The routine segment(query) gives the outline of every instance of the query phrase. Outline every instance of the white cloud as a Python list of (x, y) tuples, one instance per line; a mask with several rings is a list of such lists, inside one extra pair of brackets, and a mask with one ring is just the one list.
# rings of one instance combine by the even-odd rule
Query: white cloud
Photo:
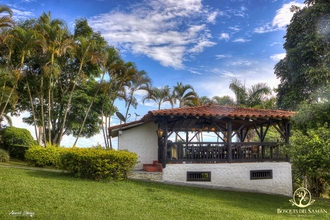
[(238, 27), (240, 26), (235, 25), (237, 26), (233, 26), (227, 27), (233, 31), (232, 33), (236, 33), (240, 31), (242, 29)]
[(234, 93), (229, 89), (229, 85), (232, 79), (236, 78), (246, 85), (247, 88), (250, 88), (251, 86), (261, 82), (266, 83), (272, 88), (276, 88), (280, 81), (277, 79), (273, 69), (275, 62), (264, 61), (246, 60), (237, 60), (232, 62), (228, 60), (227, 64), (219, 64), (219, 66), (213, 68), (209, 68), (205, 67), (203, 71), (214, 74), (208, 76), (207, 79), (202, 79), (197, 83), (193, 84), (196, 92), (197, 90), (199, 94), (205, 95), (209, 97), (216, 95), (222, 96), (227, 95), (234, 98)]
[(291, 1), (291, 2), (284, 4), (283, 4), (281, 8), (276, 11), (276, 14), (273, 19), (272, 22), (268, 22), (262, 26), (254, 29), (254, 32), (257, 33), (265, 33), (279, 30), (283, 30), (289, 23), (290, 25), (290, 21), (293, 15), (293, 12), (290, 11), (291, 6), (294, 5), (299, 7), (302, 8), (305, 6), (304, 4), (296, 2), (297, 1)]
[(286, 53), (281, 53), (279, 54), (275, 54), (269, 57), (273, 60), (276, 61), (278, 61), (282, 59), (286, 56)]
[(237, 38), (233, 40), (233, 42), (244, 43), (250, 41), (250, 40), (243, 38)]
[(228, 33), (221, 33), (219, 39), (222, 40), (222, 39), (227, 41), (231, 38), (230, 37)]
[[(213, 11), (215, 12), (211, 12), (207, 17), (207, 20), (209, 23), (213, 23), (214, 24), (216, 20), (216, 18), (219, 14), (219, 12), (217, 11)], [(221, 12), (220, 15), (222, 14)]]
[(231, 55), (230, 55), (226, 54), (228, 55), (222, 54), (218, 54), (220, 55), (216, 55), (216, 60), (221, 59), (227, 58), (231, 58), (233, 56)]
[(186, 58), (194, 54), (203, 52), (205, 48), (214, 46), (216, 43), (211, 41), (212, 36), (206, 24), (215, 22), (216, 16), (221, 13), (203, 7), (201, 0), (187, 0), (183, 1), (169, 0), (155, 0), (151, 1), (145, 1), (141, 4), (134, 4), (129, 12), (113, 11), (109, 13), (92, 17), (89, 21), (90, 26), (96, 31), (100, 31), (107, 41), (112, 45), (131, 52), (135, 54), (141, 54), (160, 62), (164, 66), (171, 67), (179, 69), (184, 67), (183, 62)]
[(35, 16), (33, 12), (31, 11), (24, 10), (20, 10), (13, 8), (11, 8), (13, 12), (13, 19), (16, 20), (25, 20), (31, 18)]
[(228, 65), (235, 66), (251, 66), (252, 62), (252, 61), (243, 60), (240, 60), (232, 62)]

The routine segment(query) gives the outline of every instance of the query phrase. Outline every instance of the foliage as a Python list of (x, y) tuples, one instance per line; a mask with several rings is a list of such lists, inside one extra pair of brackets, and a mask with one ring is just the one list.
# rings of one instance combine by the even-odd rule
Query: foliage
[(174, 99), (173, 103), (175, 104), (177, 100), (179, 103), (179, 108), (183, 107), (187, 105), (193, 101), (197, 99), (197, 95), (193, 88), (190, 84), (184, 85), (183, 85), (182, 82), (178, 83), (177, 84), (173, 89), (173, 93), (172, 95)]
[(1, 130), (2, 141), (4, 146), (7, 148), (14, 145), (19, 146), (30, 147), (34, 145), (34, 141), (32, 136), (28, 130), (23, 128), (10, 127), (4, 128), (6, 129)]
[(13, 158), (24, 161), (25, 159), (25, 155), (26, 151), (31, 147), (27, 147), (19, 145), (12, 145), (5, 149), (9, 152), (9, 153), (11, 157), (12, 158)]
[(10, 156), (8, 152), (6, 150), (2, 149), (0, 149), (0, 162), (8, 162), (10, 160)]
[(64, 153), (66, 149), (55, 146), (50, 145), (46, 147), (38, 146), (36, 146), (32, 147), (27, 150), (25, 156), (25, 161), (30, 165), (40, 167), (50, 166), (55, 168), (59, 168), (60, 166), (60, 157), (61, 153)]
[(280, 109), (296, 110), (302, 101), (311, 102), (311, 95), (321, 87), (329, 84), (330, 70), (330, 39), (329, 35), (330, 15), (330, 5), (328, 1), (306, 1), (309, 6), (301, 9), (293, 8), (295, 12), (290, 23), (287, 28), (287, 32), (285, 36), (286, 42), (283, 44), (286, 51), (286, 57), (278, 62), (275, 67), (275, 74), (280, 80), (277, 96), (277, 103)]
[(128, 174), (134, 167), (137, 162), (137, 154), (126, 151), (106, 150), (98, 148), (71, 148), (61, 155), (61, 163), (62, 169), (67, 171), (73, 174), (78, 177), (96, 180), (122, 179), (126, 179)]
[(162, 104), (166, 102), (171, 102), (169, 103), (173, 106), (174, 103), (173, 102), (171, 98), (171, 96), (170, 87), (167, 85), (160, 88), (154, 87), (153, 87), (149, 89), (147, 95), (144, 96), (142, 100), (143, 102), (144, 103), (147, 99), (148, 101), (152, 100), (157, 103), (158, 107), (158, 110), (160, 110)]
[[(134, 63), (122, 61), (117, 49), (108, 45), (104, 38), (90, 27), (86, 19), (77, 19), (75, 23), (74, 34), (70, 33), (66, 23), (60, 19), (53, 19), (50, 12), (42, 14), (39, 18), (19, 21), (13, 28), (0, 32), (0, 64), (4, 71), (0, 72), (0, 121), (5, 112), (16, 113), (26, 111), (31, 115), (23, 121), (35, 127), (35, 134), (38, 144), (46, 145), (46, 143), (60, 144), (64, 135), (74, 135), (77, 139), (81, 136), (89, 138), (103, 129), (106, 147), (110, 147), (107, 141), (107, 128), (101, 120), (108, 120), (113, 115), (115, 110), (114, 101), (125, 91), (131, 91), (128, 106), (135, 106), (133, 92), (142, 88), (144, 82), (136, 83), (141, 80), (149, 80), (147, 72), (138, 70)], [(7, 18), (11, 18), (12, 11), (7, 7), (0, 5), (0, 12), (7, 12), (10, 16), (3, 16), (8, 23)], [(100, 82), (95, 80), (101, 78)], [(2, 21), (0, 16), (0, 26)]]
[(271, 95), (271, 90), (269, 86), (265, 83), (258, 83), (254, 85), (251, 86), (251, 88), (247, 89), (244, 84), (243, 84), (238, 80), (234, 78), (230, 84), (229, 87), (235, 94), (236, 98), (236, 106), (244, 107), (257, 108), (263, 108), (270, 107), (268, 102), (273, 99), (272, 98), (268, 96)]
[(330, 124), (330, 114), (329, 116), (330, 108), (330, 87), (324, 87), (317, 92), (311, 95), (313, 101), (309, 103), (303, 101), (299, 106), (299, 111), (295, 114), (293, 118), (293, 122), (294, 128), (300, 130), (304, 133), (306, 133), (308, 129), (312, 129), (316, 128), (320, 125), (326, 123)]
[(291, 145), (287, 148), (289, 157), (290, 157), (293, 169), (296, 173), (296, 175), (300, 176), (300, 181), (304, 181), (306, 186), (311, 192), (315, 196), (320, 196), (323, 192), (324, 194), (330, 179), (330, 130), (327, 123), (322, 128), (322, 126), (316, 129), (307, 129), (306, 135), (298, 130), (294, 131), (291, 140)]

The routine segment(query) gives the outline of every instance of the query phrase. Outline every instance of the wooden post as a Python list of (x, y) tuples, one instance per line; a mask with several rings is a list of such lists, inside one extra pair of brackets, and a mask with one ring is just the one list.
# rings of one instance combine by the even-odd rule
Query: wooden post
[(231, 163), (232, 161), (232, 142), (231, 138), (232, 134), (232, 121), (231, 119), (227, 122), (226, 127), (227, 125), (227, 156), (228, 160), (227, 158), (228, 163)]
[(167, 122), (167, 118), (161, 121), (161, 126), (165, 128), (164, 131), (163, 137), (164, 139), (163, 149), (163, 153), (162, 168), (165, 168), (166, 167), (167, 159), (167, 147), (168, 131)]

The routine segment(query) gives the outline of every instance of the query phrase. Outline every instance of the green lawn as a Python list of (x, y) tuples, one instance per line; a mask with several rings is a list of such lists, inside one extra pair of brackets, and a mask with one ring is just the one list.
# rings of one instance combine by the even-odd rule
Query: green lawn
[(97, 182), (73, 178), (67, 174), (47, 171), (19, 169), (1, 166), (0, 171), (0, 219), (28, 219), (28, 217), (17, 217), (8, 214), (12, 212), (16, 214), (30, 212), (34, 213), (32, 219), (86, 219), (90, 220), (119, 219), (167, 220), (172, 219), (178, 220), (185, 219), (236, 219), (330, 219), (330, 199), (316, 199), (313, 205), (306, 208), (327, 210), (328, 214), (277, 214), (277, 209), (295, 209), (290, 203), (288, 197), (250, 193), (223, 191), (218, 190), (169, 185), (158, 183), (131, 180), (127, 181), (103, 182)]

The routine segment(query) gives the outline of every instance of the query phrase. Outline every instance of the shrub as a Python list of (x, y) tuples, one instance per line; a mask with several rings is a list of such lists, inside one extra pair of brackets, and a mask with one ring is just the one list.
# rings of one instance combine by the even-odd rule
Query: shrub
[(292, 165), (293, 173), (296, 178), (294, 180), (298, 183), (294, 185), (304, 184), (304, 187), (308, 188), (313, 196), (317, 196), (318, 197), (323, 194), (326, 193), (329, 182), (330, 164), (330, 146), (329, 142), (330, 136), (330, 130), (328, 124), (326, 124), (322, 127), (320, 127), (313, 129), (307, 129), (307, 133), (305, 134), (298, 130), (294, 131), (291, 139), (291, 143), (287, 150)]
[(96, 148), (71, 148), (61, 155), (61, 160), (62, 168), (68, 171), (73, 174), (77, 177), (86, 178), (96, 180), (122, 179), (126, 179), (128, 174), (134, 167), (137, 162), (137, 154), (131, 152), (125, 151), (108, 150)]
[(25, 151), (30, 147), (34, 145), (35, 144), (32, 136), (28, 130), (26, 129), (13, 127), (9, 127), (2, 130), (1, 129), (1, 134), (2, 148), (8, 152), (12, 158), (14, 158), (24, 160)]
[(55, 168), (59, 168), (60, 166), (60, 154), (65, 151), (65, 148), (64, 148), (49, 145), (46, 147), (38, 146), (34, 146), (30, 148), (26, 151), (25, 157), (26, 163), (27, 161), (29, 165), (31, 165), (39, 167), (51, 166)]
[(3, 162), (8, 162), (10, 160), (10, 156), (8, 152), (2, 149), (0, 149), (0, 161)]
[(17, 145), (12, 145), (11, 147), (10, 145), (8, 149), (11, 157), (14, 158), (21, 160), (25, 160), (25, 154), (28, 149), (30, 148), (28, 147)]

